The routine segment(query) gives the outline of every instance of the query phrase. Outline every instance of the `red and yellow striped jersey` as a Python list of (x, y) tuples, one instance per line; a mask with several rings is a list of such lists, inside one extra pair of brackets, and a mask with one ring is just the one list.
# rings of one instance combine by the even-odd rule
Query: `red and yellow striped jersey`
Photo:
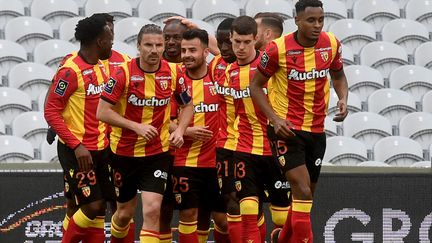
[(108, 79), (102, 67), (101, 61), (94, 65), (87, 64), (76, 52), (69, 55), (55, 75), (49, 91), (45, 107), (45, 117), (49, 125), (53, 127), (62, 142), (72, 149), (76, 148), (81, 142), (87, 149), (92, 151), (101, 150), (108, 146), (108, 140), (106, 137), (106, 132), (107, 126), (96, 119), (96, 111), (101, 94), (103, 90), (104, 82)]
[(330, 70), (336, 71), (343, 68), (340, 43), (333, 34), (326, 32), (322, 32), (315, 46), (311, 47), (304, 47), (299, 44), (296, 39), (296, 31), (277, 39), (267, 46), (265, 53), (262, 56), (260, 64), (258, 68), (265, 76), (269, 77), (273, 76), (273, 86), (271, 104), (277, 115), (290, 121), (294, 126), (294, 130), (300, 130), (319, 133), (324, 132), (324, 121), (327, 111), (329, 96), (329, 85), (328, 75)]
[(112, 151), (116, 154), (124, 156), (142, 157), (156, 154), (168, 151), (169, 143), (169, 126), (171, 106), (170, 100), (174, 91), (176, 99), (182, 104), (186, 102), (190, 97), (184, 82), (183, 74), (177, 65), (161, 60), (159, 69), (155, 72), (151, 73), (146, 72), (139, 67), (139, 58), (135, 58), (119, 66), (105, 85), (101, 98), (114, 105), (114, 110), (127, 119), (140, 123), (152, 125), (157, 129), (159, 136), (149, 141), (139, 136), (132, 130), (112, 126), (112, 131), (110, 135), (110, 143)]
[(130, 58), (128, 55), (120, 53), (112, 49), (110, 58), (109, 58), (105, 60), (101, 60), (102, 64), (103, 63), (107, 76), (109, 77), (113, 71), (114, 70), (123, 63), (130, 60)]
[(226, 69), (228, 65), (228, 64), (222, 57), (220, 54), (213, 58), (209, 65), (210, 69), (209, 68), (210, 76), (214, 82), (215, 81), (219, 80), (223, 75), (224, 77)]
[[(250, 63), (246, 65), (240, 65), (236, 62), (228, 66), (226, 73), (234, 103), (236, 119), (238, 117), (238, 122), (237, 126), (238, 130), (238, 141), (235, 151), (259, 155), (272, 155), (269, 140), (268, 140), (266, 131), (268, 122), (265, 115), (256, 105), (251, 98), (249, 86), (260, 61), (261, 54), (257, 52), (256, 58)], [(265, 93), (267, 90), (265, 86)]]
[[(184, 143), (181, 148), (175, 150), (174, 166), (196, 167), (203, 168), (215, 168), (216, 164), (216, 139), (219, 128), (218, 111), (218, 96), (214, 85), (209, 74), (201, 79), (195, 80), (185, 75), (185, 82), (191, 94), (194, 110), (194, 115), (190, 125), (190, 127), (197, 126), (208, 126), (207, 129), (213, 131), (213, 137), (209, 140), (204, 142), (200, 141), (195, 141), (189, 138), (185, 137)], [(184, 74), (187, 70), (183, 70)]]

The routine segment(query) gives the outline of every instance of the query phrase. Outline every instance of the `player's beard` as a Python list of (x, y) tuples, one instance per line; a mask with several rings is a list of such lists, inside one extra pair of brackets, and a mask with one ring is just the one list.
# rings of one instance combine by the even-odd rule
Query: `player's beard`
[(191, 57), (187, 57), (183, 59), (183, 63), (186, 67), (189, 70), (193, 71), (199, 68), (203, 64), (204, 60), (204, 58), (202, 59), (198, 59)]

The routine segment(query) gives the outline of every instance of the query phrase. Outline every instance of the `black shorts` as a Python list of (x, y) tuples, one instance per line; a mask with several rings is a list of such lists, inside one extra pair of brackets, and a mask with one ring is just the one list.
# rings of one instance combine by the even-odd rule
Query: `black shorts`
[(162, 205), (175, 205), (173, 190), (172, 176), (173, 166), (174, 156), (170, 154), (169, 157), (170, 157), (170, 161), (168, 169), (168, 177), (166, 185), (166, 188), (163, 197)]
[(198, 208), (202, 207), (217, 212), (226, 212), (225, 203), (219, 191), (218, 181), (216, 168), (206, 168), (184, 167), (175, 167), (173, 169), (173, 189), (174, 197), (179, 209), (181, 210), (193, 208)]
[(123, 203), (128, 202), (136, 196), (138, 190), (142, 191), (159, 193), (163, 195), (166, 188), (170, 160), (170, 156), (168, 152), (142, 157), (133, 157), (117, 155), (112, 152), (112, 169), (115, 188), (118, 202)]
[(99, 200), (103, 199), (108, 201), (115, 200), (115, 196), (113, 184), (111, 180), (111, 176), (109, 164), (109, 148), (99, 151), (90, 151), (92, 158), (94, 169), (87, 172), (81, 172), (79, 169), (77, 160), (73, 149), (60, 142), (59, 141), (57, 148), (59, 160), (64, 172), (65, 196), (70, 199), (74, 198), (75, 202), (78, 206), (87, 204)]
[(325, 133), (316, 133), (294, 130), (292, 131), (297, 135), (284, 139), (279, 139), (276, 135), (272, 126), (268, 126), (267, 132), (271, 143), (273, 154), (276, 158), (276, 160), (284, 173), (305, 163), (308, 170), (311, 182), (316, 184), (320, 173), (322, 161), (326, 147), (326, 137)]
[(274, 164), (274, 160), (273, 156), (265, 156), (239, 152), (234, 152), (234, 159), (237, 169), (237, 179), (235, 182), (238, 198), (241, 199), (252, 196), (258, 197), (262, 199), (265, 190), (267, 190), (269, 195), (269, 201), (276, 206), (285, 207), (289, 205), (288, 194), (290, 190), (289, 185), (279, 168), (270, 164)]
[(222, 195), (228, 194), (236, 191), (235, 186), (235, 181), (236, 177), (235, 174), (236, 170), (233, 158), (233, 151), (222, 148), (216, 148), (217, 171), (219, 188)]

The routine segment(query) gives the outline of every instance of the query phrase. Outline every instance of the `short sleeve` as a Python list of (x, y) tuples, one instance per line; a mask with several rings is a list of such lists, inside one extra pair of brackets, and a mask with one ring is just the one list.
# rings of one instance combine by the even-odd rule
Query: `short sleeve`
[(337, 41), (337, 49), (335, 57), (332, 62), (330, 66), (330, 69), (334, 71), (337, 71), (342, 69), (343, 68), (342, 51), (342, 47), (338, 39)]
[(278, 48), (275, 42), (271, 42), (266, 48), (264, 52), (261, 57), (260, 63), (258, 65), (258, 70), (264, 75), (268, 77), (270, 77), (274, 75), (274, 73), (278, 70), (279, 66), (279, 57)]
[(179, 106), (180, 105), (185, 105), (189, 103), (191, 99), (191, 96), (189, 91), (186, 85), (184, 77), (184, 74), (179, 66), (176, 65), (176, 70), (175, 68), (176, 76), (175, 82), (174, 96)]
[(118, 102), (122, 95), (124, 91), (126, 80), (125, 71), (124, 73), (123, 65), (122, 65), (113, 70), (113, 72), (110, 78), (105, 82), (104, 89), (101, 96), (102, 99), (114, 105)]

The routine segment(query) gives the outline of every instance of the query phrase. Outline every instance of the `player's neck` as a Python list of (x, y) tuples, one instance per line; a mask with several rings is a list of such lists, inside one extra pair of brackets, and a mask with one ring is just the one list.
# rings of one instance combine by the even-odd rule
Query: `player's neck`
[(247, 58), (243, 59), (237, 59), (237, 61), (238, 65), (243, 66), (243, 65), (247, 65), (254, 61), (257, 56), (258, 50), (257, 52), (254, 48), (254, 50), (250, 55), (249, 54)]
[(139, 58), (139, 65), (140, 69), (147, 73), (152, 73), (158, 71), (160, 65), (160, 61), (156, 64), (150, 64), (146, 62), (140, 57)]
[(181, 57), (180, 55), (175, 57), (169, 56), (165, 53), (167, 52), (164, 52), (163, 55), (164, 59), (169, 62), (174, 63), (180, 63), (182, 62)]
[(99, 60), (99, 56), (98, 56), (97, 52), (94, 51), (89, 48), (81, 47), (78, 53), (79, 56), (87, 63), (91, 65), (95, 65), (97, 64)]
[(196, 80), (201, 79), (207, 75), (207, 66), (204, 62), (204, 64), (195, 69), (188, 69), (186, 70), (187, 74), (187, 76), (194, 80)]
[(298, 31), (296, 31), (294, 37), (295, 35), (295, 41), (296, 39), (297, 43), (303, 47), (314, 47), (318, 40), (312, 40), (307, 38)]

